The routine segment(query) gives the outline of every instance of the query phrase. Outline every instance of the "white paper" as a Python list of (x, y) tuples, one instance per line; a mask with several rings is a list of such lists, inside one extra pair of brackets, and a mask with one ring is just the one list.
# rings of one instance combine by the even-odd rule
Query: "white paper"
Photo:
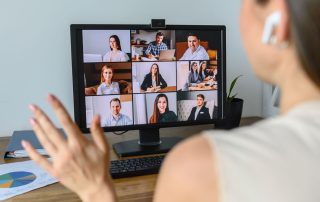
[[(2, 164), (0, 166), (0, 200), (4, 200), (30, 191), (42, 187), (52, 184), (57, 182), (57, 180), (49, 175), (48, 173), (38, 166), (35, 162), (30, 160), (30, 161)], [(13, 179), (12, 181), (18, 182), (25, 185), (16, 185), (12, 184), (10, 188), (2, 188), (4, 187), (8, 187), (6, 183), (9, 180), (4, 179), (4, 175), (12, 173), (16, 173), (17, 171), (20, 174), (30, 173), (33, 174), (28, 176), (28, 180), (20, 180), (20, 181)]]

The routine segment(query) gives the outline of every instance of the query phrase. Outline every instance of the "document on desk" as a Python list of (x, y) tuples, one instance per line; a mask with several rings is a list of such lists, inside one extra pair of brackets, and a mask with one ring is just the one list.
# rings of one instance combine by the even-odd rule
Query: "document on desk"
[(159, 61), (155, 58), (153, 58), (141, 57), (141, 60), (144, 61)]
[(31, 191), (57, 182), (57, 180), (51, 176), (45, 171), (41, 168), (33, 161), (29, 160), (29, 161), (20, 162), (3, 164), (0, 165), (0, 200), (3, 200)]

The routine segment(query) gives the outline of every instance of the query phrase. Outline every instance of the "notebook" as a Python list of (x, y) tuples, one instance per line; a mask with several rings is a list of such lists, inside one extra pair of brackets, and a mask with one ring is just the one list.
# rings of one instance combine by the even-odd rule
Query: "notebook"
[[(11, 137), (5, 153), (3, 158), (19, 158), (28, 157), (27, 153), (22, 146), (21, 143), (22, 140), (27, 140), (39, 153), (43, 155), (47, 155), (46, 151), (43, 148), (41, 144), (38, 140), (35, 134), (32, 130), (24, 130), (22, 131), (14, 131)], [(66, 136), (62, 129), (60, 129), (61, 133), (66, 137)]]

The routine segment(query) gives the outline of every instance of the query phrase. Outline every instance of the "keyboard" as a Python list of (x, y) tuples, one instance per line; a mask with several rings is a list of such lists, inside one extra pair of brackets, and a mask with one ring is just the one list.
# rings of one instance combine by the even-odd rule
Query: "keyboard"
[(133, 158), (122, 160), (117, 160), (111, 161), (110, 168), (110, 173), (113, 179), (128, 177), (138, 176), (145, 175), (154, 174), (158, 173), (162, 162), (163, 161), (165, 156), (161, 155), (162, 156), (157, 156), (143, 157)]

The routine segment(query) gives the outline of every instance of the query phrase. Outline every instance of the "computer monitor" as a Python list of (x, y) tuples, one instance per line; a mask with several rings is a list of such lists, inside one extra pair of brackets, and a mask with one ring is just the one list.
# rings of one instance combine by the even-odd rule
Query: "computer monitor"
[[(160, 138), (159, 128), (170, 127), (175, 127), (214, 123), (223, 117), (223, 112), (225, 96), (226, 72), (226, 26), (206, 25), (168, 25), (163, 29), (155, 29), (147, 25), (92, 25), (79, 24), (71, 26), (71, 38), (75, 121), (83, 132), (88, 132), (94, 115), (99, 114), (101, 118), (101, 124), (105, 132), (118, 131), (139, 130), (141, 139), (117, 143), (113, 147), (119, 156), (141, 155), (166, 152), (181, 139), (177, 137)], [(166, 57), (159, 55), (165, 50), (172, 50), (165, 53)]]

